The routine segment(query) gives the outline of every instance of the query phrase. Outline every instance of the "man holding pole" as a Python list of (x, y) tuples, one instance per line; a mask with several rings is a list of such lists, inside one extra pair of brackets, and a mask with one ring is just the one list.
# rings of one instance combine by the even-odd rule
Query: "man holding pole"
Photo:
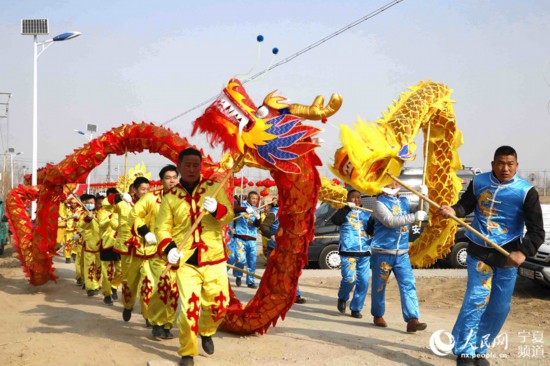
[[(159, 252), (165, 253), (170, 264), (180, 264), (177, 274), (177, 278), (181, 308), (178, 324), (180, 330), (178, 355), (182, 356), (179, 365), (194, 365), (193, 357), (198, 355), (197, 336), (200, 332), (202, 340), (202, 347), (207, 354), (214, 354), (214, 346), (212, 338), (225, 315), (229, 300), (229, 295), (226, 263), (227, 257), (223, 242), (222, 225), (229, 223), (235, 215), (225, 191), (219, 193), (220, 183), (201, 177), (202, 157), (199, 151), (193, 148), (188, 148), (180, 152), (178, 159), (178, 167), (181, 177), (180, 183), (164, 195), (156, 220), (156, 235), (159, 242)], [(198, 224), (199, 218), (204, 218)]]
[[(378, 197), (372, 217), (374, 224), (373, 236), (371, 246), (372, 255), (371, 259), (372, 269), (371, 312), (375, 326), (388, 327), (383, 317), (385, 310), (385, 295), (386, 285), (392, 271), (396, 278), (400, 293), (403, 318), (407, 324), (406, 331), (410, 333), (426, 329), (427, 324), (419, 322), (419, 308), (416, 290), (416, 286), (408, 252), (409, 248), (409, 226), (415, 222), (427, 219), (427, 213), (423, 210), (418, 210), (415, 214), (411, 213), (409, 200), (405, 197), (399, 197), (399, 185), (395, 181), (383, 189), (383, 193)], [(421, 190), (426, 194), (428, 188), (422, 185)]]
[[(457, 216), (463, 217), (473, 211), (475, 216), (471, 226), (504, 250), (509, 251), (509, 257), (496, 250), (479, 237), (470, 231), (466, 233), (468, 239), (467, 258), (468, 281), (463, 303), (452, 333), (454, 338), (454, 353), (457, 357), (457, 365), (488, 365), (487, 349), (498, 334), (508, 315), (517, 274), (517, 269), (527, 257), (534, 255), (544, 240), (543, 220), (538, 193), (535, 188), (526, 181), (516, 175), (518, 165), (516, 152), (511, 146), (501, 146), (495, 151), (491, 172), (475, 176), (458, 203), (452, 206), (440, 206), (439, 213), (445, 217)], [(524, 235), (524, 226), (528, 229)]]

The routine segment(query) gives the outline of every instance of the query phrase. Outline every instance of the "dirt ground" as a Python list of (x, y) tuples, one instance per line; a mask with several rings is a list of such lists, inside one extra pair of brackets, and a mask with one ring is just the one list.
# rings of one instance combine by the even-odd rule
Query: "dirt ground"
[[(263, 335), (239, 336), (221, 331), (214, 338), (216, 350), (215, 355), (207, 356), (201, 349), (195, 365), (395, 365), (455, 365), (454, 357), (450, 355), (442, 357), (437, 356), (429, 349), (430, 337), (435, 330), (451, 331), (462, 301), (466, 279), (464, 270), (423, 270), (415, 272), (422, 320), (428, 323), (428, 330), (414, 334), (407, 334), (401, 314), (399, 295), (394, 277), (388, 285), (386, 319), (390, 326), (385, 329), (373, 327), (370, 312), (370, 288), (362, 319), (355, 319), (336, 311), (336, 296), (340, 271), (305, 270), (300, 281), (301, 289), (308, 303), (294, 306), (283, 321)], [(36, 287), (29, 285), (13, 253), (13, 247), (9, 245), (0, 260), (0, 306), (3, 321), (0, 330), (0, 365), (148, 365), (175, 365), (179, 359), (177, 352), (178, 339), (163, 341), (154, 341), (139, 314), (138, 304), (130, 322), (124, 323), (121, 317), (122, 307), (119, 301), (109, 308), (102, 303), (102, 296), (87, 297), (84, 291), (74, 284), (74, 264), (65, 264), (61, 258), (54, 259), (59, 282)], [(491, 351), (491, 363), (498, 365), (533, 365), (548, 364), (550, 349), (550, 291), (523, 279), (518, 279), (511, 312), (501, 332), (501, 340)], [(250, 288), (240, 288), (237, 292), (241, 301), (247, 301), (254, 294)]]

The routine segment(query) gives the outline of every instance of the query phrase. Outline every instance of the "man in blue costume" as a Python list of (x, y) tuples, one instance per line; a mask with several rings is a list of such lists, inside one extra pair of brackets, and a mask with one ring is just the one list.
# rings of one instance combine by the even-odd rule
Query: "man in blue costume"
[[(517, 269), (527, 257), (534, 255), (544, 240), (543, 220), (538, 193), (532, 185), (516, 175), (518, 165), (516, 152), (511, 146), (501, 146), (495, 151), (492, 163), (492, 171), (475, 176), (458, 203), (452, 206), (442, 206), (438, 212), (445, 217), (452, 215), (463, 217), (474, 211), (474, 219), (471, 226), (510, 253), (509, 258), (503, 255), (474, 234), (468, 231), (466, 235), (468, 239), (467, 260), (468, 282), (462, 306), (452, 332), (455, 343), (453, 351), (457, 358), (457, 365), (489, 365), (487, 358), (487, 349), (498, 334), (508, 315), (517, 274)], [(524, 226), (527, 230), (524, 234)]]
[(341, 258), (341, 272), (342, 278), (338, 293), (337, 309), (344, 314), (346, 309), (346, 304), (349, 299), (351, 291), (355, 288), (352, 300), (350, 304), (351, 316), (355, 318), (362, 318), (361, 310), (363, 308), (368, 288), (370, 268), (370, 240), (367, 236), (367, 224), (370, 217), (370, 213), (360, 210), (361, 204), (361, 195), (359, 191), (355, 190), (350, 190), (347, 195), (347, 204), (336, 212), (332, 217), (332, 222), (340, 227), (339, 254)]
[[(247, 197), (247, 201), (243, 202), (241, 206), (237, 206), (233, 208), (235, 215), (238, 215), (234, 223), (233, 237), (229, 245), (231, 254), (228, 260), (228, 264), (235, 264), (238, 268), (242, 269), (246, 266), (248, 272), (255, 273), (256, 268), (257, 248), (257, 243), (256, 241), (258, 228), (261, 222), (260, 218), (260, 214), (257, 210), (257, 206), (259, 201), (259, 194), (254, 191), (250, 191)], [(246, 283), (249, 288), (257, 288), (254, 277), (247, 274)], [(236, 278), (236, 285), (240, 288), (242, 281), (242, 272), (234, 270), (233, 273)]]
[[(387, 282), (392, 271), (397, 281), (400, 293), (403, 318), (407, 324), (406, 330), (410, 333), (426, 329), (427, 324), (419, 322), (419, 308), (414, 277), (408, 253), (409, 247), (409, 226), (415, 222), (422, 221), (427, 218), (427, 213), (419, 209), (414, 215), (411, 212), (409, 199), (399, 196), (399, 185), (395, 182), (383, 189), (383, 193), (378, 197), (373, 214), (374, 218), (374, 228), (371, 246), (372, 256), (372, 268), (371, 313), (374, 318), (374, 325), (381, 327), (388, 327), (383, 317), (385, 310), (385, 291)], [(427, 195), (427, 187), (421, 186), (421, 192)]]

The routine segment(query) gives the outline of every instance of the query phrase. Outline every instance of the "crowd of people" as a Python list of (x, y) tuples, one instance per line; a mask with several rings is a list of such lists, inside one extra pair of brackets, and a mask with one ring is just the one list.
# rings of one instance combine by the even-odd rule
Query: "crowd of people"
[[(155, 339), (172, 339), (178, 305), (181, 309), (178, 317), (180, 365), (193, 365), (198, 352), (198, 335), (204, 352), (214, 354), (213, 337), (227, 310), (229, 298), (228, 264), (233, 265), (236, 287), (243, 286), (242, 277), (246, 272), (246, 287), (253, 289), (258, 288), (255, 280), (258, 233), (264, 237), (266, 259), (276, 247), (276, 235), (279, 225), (277, 200), (262, 204), (258, 192), (249, 192), (245, 200), (235, 197), (232, 203), (225, 194), (217, 194), (219, 183), (201, 177), (202, 157), (198, 150), (189, 148), (180, 152), (178, 166), (168, 165), (159, 172), (162, 188), (150, 190), (150, 182), (144, 177), (137, 177), (126, 193), (109, 188), (105, 197), (86, 194), (68, 199), (60, 210), (58, 243), (64, 244), (63, 252), (67, 262), (75, 262), (77, 284), (86, 290), (87, 296), (96, 296), (101, 289), (104, 303), (109, 306), (119, 299), (118, 288), (121, 287), (122, 319), (127, 322), (131, 319), (136, 299), (140, 301), (142, 314)], [(517, 155), (513, 147), (503, 146), (496, 150), (492, 164), (492, 171), (475, 177), (458, 203), (451, 207), (443, 206), (435, 213), (444, 217), (462, 216), (474, 211), (473, 226), (498, 245), (511, 251), (507, 258), (475, 236), (468, 234), (468, 285), (461, 310), (453, 331), (458, 365), (488, 365), (487, 347), (498, 334), (508, 314), (517, 268), (529, 256), (534, 254), (544, 239), (541, 210), (537, 192), (529, 183), (517, 176)], [(425, 330), (428, 324), (421, 322), (415, 281), (408, 253), (410, 224), (427, 219), (427, 207), (419, 207), (413, 214), (409, 200), (399, 196), (399, 185), (392, 183), (379, 195), (372, 214), (361, 208), (361, 193), (350, 188), (346, 204), (332, 216), (332, 222), (340, 227), (341, 282), (337, 293), (336, 309), (345, 314), (350, 299), (349, 309), (352, 317), (361, 319), (372, 269), (371, 313), (375, 327), (385, 327), (385, 288), (391, 273), (395, 275), (401, 297), (402, 315), (409, 333)], [(298, 288), (295, 303), (306, 303)], [(224, 231), (225, 224), (231, 227), (229, 240)], [(421, 186), (420, 192), (427, 196), (427, 187)]]

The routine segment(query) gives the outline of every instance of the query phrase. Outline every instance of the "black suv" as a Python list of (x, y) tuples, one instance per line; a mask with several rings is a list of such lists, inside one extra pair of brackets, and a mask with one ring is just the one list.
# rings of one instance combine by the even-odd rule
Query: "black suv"
[[(337, 210), (327, 204), (323, 203), (316, 209), (315, 234), (315, 238), (310, 244), (308, 255), (309, 265), (315, 267), (317, 266), (322, 269), (336, 269), (340, 268), (340, 257), (338, 253), (339, 231), (339, 227), (332, 224), (331, 218)], [(453, 268), (466, 268), (466, 250), (467, 244), (464, 239), (465, 235), (465, 229), (460, 226), (455, 236), (455, 243), (449, 255), (440, 261), (441, 265)], [(405, 168), (400, 176), (400, 179), (414, 188), (420, 186), (422, 179), (422, 168)], [(457, 176), (462, 180), (462, 188), (461, 193), (465, 191), (473, 176), (482, 172), (478, 169), (464, 168), (457, 172)], [(414, 213), (419, 200), (417, 196), (403, 189), (399, 194), (408, 197), (411, 203), (411, 208)], [(377, 198), (373, 196), (362, 195), (362, 206), (373, 210)], [(421, 230), (427, 225), (427, 221), (419, 230), (412, 226), (410, 237), (411, 242), (420, 236)], [(471, 217), (467, 217), (465, 221), (469, 222)]]

